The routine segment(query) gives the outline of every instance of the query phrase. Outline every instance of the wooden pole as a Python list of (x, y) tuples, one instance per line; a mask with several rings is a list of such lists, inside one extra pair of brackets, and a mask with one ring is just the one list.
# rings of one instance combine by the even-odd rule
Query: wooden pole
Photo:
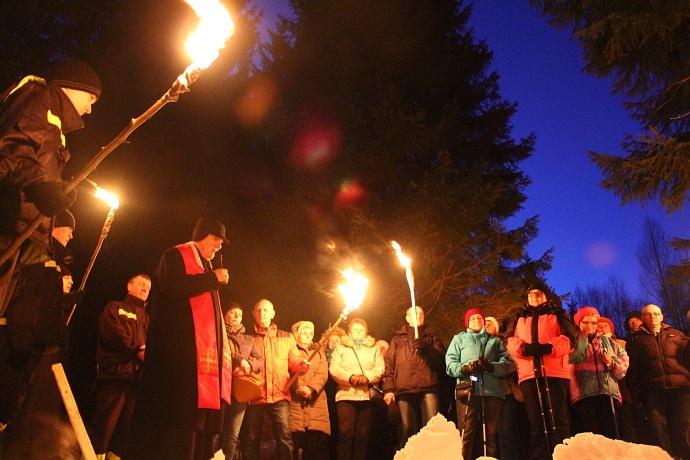
[(60, 362), (51, 366), (59, 390), (82, 453), (84, 460), (96, 460), (97, 458), (84, 424), (79, 412), (77, 405), (62, 365)]
[[(324, 346), (335, 329), (339, 326), (341, 322), (347, 319), (347, 315), (344, 311), (339, 317), (335, 324), (331, 326), (318, 343), (318, 345), (308, 357), (306, 361), (310, 363), (315, 356)], [(296, 381), (300, 374), (298, 373), (294, 374), (284, 387), (284, 391), (288, 391), (292, 384)]]

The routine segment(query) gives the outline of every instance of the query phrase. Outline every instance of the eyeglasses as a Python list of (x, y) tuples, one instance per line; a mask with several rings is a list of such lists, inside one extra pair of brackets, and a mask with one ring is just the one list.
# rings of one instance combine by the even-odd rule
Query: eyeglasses
[(539, 290), (533, 290), (528, 293), (528, 296), (534, 297), (538, 297), (546, 294), (543, 292)]

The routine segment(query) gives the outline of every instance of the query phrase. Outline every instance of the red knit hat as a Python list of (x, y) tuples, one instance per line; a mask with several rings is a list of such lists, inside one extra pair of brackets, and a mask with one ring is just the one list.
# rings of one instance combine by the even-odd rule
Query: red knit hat
[(589, 306), (585, 306), (581, 308), (575, 313), (573, 320), (574, 319), (575, 324), (579, 326), (580, 323), (582, 319), (586, 316), (592, 315), (596, 315), (599, 316), (599, 314), (596, 308)]
[(601, 317), (599, 318), (599, 322), (603, 322), (608, 324), (610, 327), (611, 333), (615, 333), (615, 327), (613, 323), (609, 318)]
[(472, 308), (467, 311), (465, 315), (465, 326), (469, 328), (469, 323), (470, 319), (473, 315), (480, 314), (484, 319), (484, 314), (480, 309), (476, 308)]

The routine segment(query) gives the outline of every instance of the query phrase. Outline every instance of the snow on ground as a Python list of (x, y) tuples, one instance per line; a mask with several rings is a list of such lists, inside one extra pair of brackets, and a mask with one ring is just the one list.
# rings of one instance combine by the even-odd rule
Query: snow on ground
[(672, 460), (671, 456), (659, 447), (631, 443), (623, 441), (610, 439), (603, 436), (590, 433), (581, 433), (565, 440), (563, 444), (556, 446), (554, 451), (553, 460), (597, 460), (630, 459), (641, 459)]
[[(553, 455), (553, 460), (617, 460), (621, 459), (632, 460), (639, 459), (672, 460), (671, 456), (658, 447), (631, 443), (607, 438), (603, 436), (590, 433), (581, 433), (565, 440), (563, 444), (556, 446)], [(409, 439), (405, 447), (396, 453), (394, 460), (436, 460), (440, 459), (457, 460), (462, 460), (461, 450), (462, 446), (460, 434), (454, 423), (448, 421), (440, 414), (436, 414), (420, 432)], [(225, 460), (222, 451), (218, 451), (213, 460)], [(493, 457), (481, 457), (477, 460), (489, 460)]]
[[(553, 460), (587, 460), (640, 459), (673, 460), (668, 454), (659, 447), (630, 443), (618, 440), (613, 440), (600, 435), (589, 433), (581, 433), (565, 440), (563, 444), (556, 446), (553, 456)], [(437, 414), (418, 434), (410, 438), (404, 448), (396, 453), (394, 460), (426, 460), (449, 459), (462, 460), (460, 433), (452, 422), (447, 421), (441, 414)], [(487, 460), (492, 457), (479, 457)]]
[(394, 460), (424, 460), (453, 459), (462, 459), (461, 451), (462, 449), (460, 434), (454, 423), (448, 421), (440, 414), (436, 414), (420, 432), (409, 438), (405, 447), (396, 453)]

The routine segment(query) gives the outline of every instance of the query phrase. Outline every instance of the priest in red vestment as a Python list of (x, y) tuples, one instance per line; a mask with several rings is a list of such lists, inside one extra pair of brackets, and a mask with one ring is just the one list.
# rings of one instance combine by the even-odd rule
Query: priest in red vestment
[(129, 454), (123, 458), (149, 460), (154, 458), (177, 459), (209, 459), (213, 457), (213, 435), (222, 432), (221, 399), (231, 404), (231, 354), (227, 339), (218, 290), (220, 286), (228, 283), (229, 277), (226, 268), (212, 268), (211, 261), (227, 240), (225, 226), (216, 220), (204, 217), (199, 220), (193, 232), (192, 241), (168, 249), (163, 255), (153, 277), (153, 298), (146, 354), (132, 428)]

